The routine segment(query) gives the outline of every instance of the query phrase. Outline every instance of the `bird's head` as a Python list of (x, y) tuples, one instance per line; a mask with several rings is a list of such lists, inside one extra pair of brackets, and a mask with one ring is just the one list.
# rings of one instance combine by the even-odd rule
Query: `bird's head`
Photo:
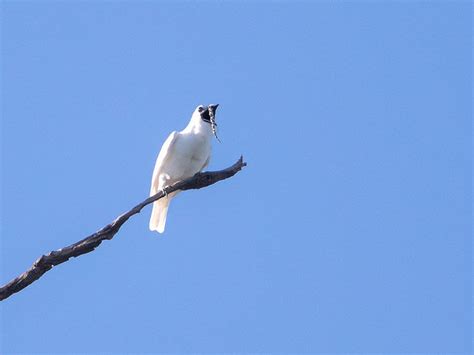
[(213, 119), (215, 124), (215, 113), (219, 105), (217, 104), (212, 104), (208, 106), (201, 105), (197, 106), (197, 107), (194, 112), (195, 115), (199, 115), (200, 118), (205, 122), (212, 124)]
[(197, 116), (201, 120), (211, 125), (211, 128), (213, 133), (215, 137), (219, 140), (217, 136), (217, 124), (215, 119), (215, 115), (217, 108), (220, 105), (216, 104), (211, 104), (207, 106), (207, 107), (203, 105), (199, 105), (195, 110), (193, 114), (193, 116)]

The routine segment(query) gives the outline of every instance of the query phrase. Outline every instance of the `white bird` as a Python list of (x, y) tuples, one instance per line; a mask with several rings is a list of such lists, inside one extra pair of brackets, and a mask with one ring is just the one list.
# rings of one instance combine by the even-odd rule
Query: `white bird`
[[(211, 142), (213, 133), (217, 139), (216, 131), (215, 114), (218, 104), (206, 106), (200, 105), (196, 108), (186, 128), (179, 132), (174, 131), (169, 136), (164, 143), (157, 158), (153, 173), (150, 192), (150, 196), (154, 195), (159, 191), (176, 182), (193, 176), (204, 169), (209, 163), (211, 152)], [(160, 233), (164, 232), (169, 205), (173, 197), (177, 195), (180, 191), (175, 191), (158, 200), (153, 203), (153, 208), (149, 224), (149, 229)]]

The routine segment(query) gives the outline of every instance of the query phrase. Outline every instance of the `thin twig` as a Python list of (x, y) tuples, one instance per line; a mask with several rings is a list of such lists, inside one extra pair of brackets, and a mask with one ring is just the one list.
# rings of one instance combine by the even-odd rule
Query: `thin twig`
[(232, 177), (246, 165), (241, 156), (238, 161), (229, 168), (219, 171), (199, 173), (188, 179), (176, 183), (148, 198), (131, 209), (118, 217), (112, 222), (93, 234), (71, 245), (51, 252), (38, 258), (29, 269), (5, 285), (0, 288), (0, 300), (3, 300), (30, 285), (53, 267), (67, 261), (72, 257), (76, 257), (90, 252), (100, 245), (102, 241), (112, 239), (126, 221), (132, 216), (139, 213), (146, 206), (161, 198), (166, 194), (179, 190), (199, 189), (213, 184), (219, 181)]

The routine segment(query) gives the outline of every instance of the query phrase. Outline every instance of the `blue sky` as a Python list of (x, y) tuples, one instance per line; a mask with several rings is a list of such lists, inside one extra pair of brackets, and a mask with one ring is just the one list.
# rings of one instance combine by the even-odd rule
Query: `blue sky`
[(202, 190), (183, 193), (172, 203), (164, 236), (148, 232), (149, 207), (127, 223), (113, 241), (102, 244), (96, 251), (58, 266), (28, 288), (1, 303), (3, 353), (251, 352), (466, 353), (472, 351), (471, 130), (472, 110), (472, 6), (468, 1), (368, 2), (158, 2), (60, 2), (2, 1), (2, 193), (1, 280), (3, 284), (25, 270), (40, 254), (68, 245), (94, 232), (146, 197), (156, 156), (168, 133), (185, 127), (194, 108), (201, 103), (219, 103), (218, 121), (222, 143), (214, 142), (210, 169), (225, 168), (243, 154), (249, 166), (234, 178)]

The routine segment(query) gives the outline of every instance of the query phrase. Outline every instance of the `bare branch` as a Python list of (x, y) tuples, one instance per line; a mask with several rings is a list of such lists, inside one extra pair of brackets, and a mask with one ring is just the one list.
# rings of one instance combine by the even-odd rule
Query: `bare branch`
[(112, 239), (126, 221), (132, 216), (139, 213), (146, 206), (163, 197), (167, 193), (171, 193), (177, 190), (182, 190), (199, 189), (213, 184), (217, 182), (231, 177), (241, 170), (246, 164), (243, 160), (242, 156), (238, 161), (229, 168), (219, 171), (199, 173), (188, 179), (176, 183), (165, 188), (165, 193), (161, 191), (145, 200), (118, 217), (112, 222), (93, 234), (80, 241), (66, 247), (51, 252), (38, 258), (34, 263), (32, 267), (8, 283), (0, 288), (0, 300), (3, 300), (30, 285), (53, 267), (67, 261), (72, 257), (76, 257), (90, 252), (100, 245), (102, 241)]

